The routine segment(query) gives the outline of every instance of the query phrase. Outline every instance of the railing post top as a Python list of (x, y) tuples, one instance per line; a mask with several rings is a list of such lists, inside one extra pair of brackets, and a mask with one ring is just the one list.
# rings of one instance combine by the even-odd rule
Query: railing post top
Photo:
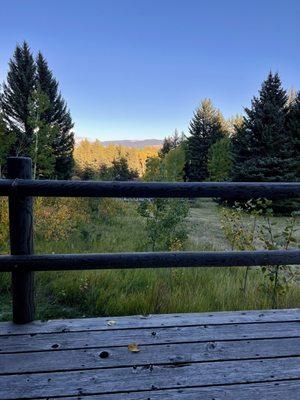
[(32, 177), (32, 162), (31, 158), (27, 157), (8, 157), (7, 162), (7, 167), (8, 177), (12, 179), (18, 178), (23, 179), (31, 179)]
[(32, 159), (29, 157), (22, 156), (22, 157), (15, 156), (11, 156), (7, 158), (7, 162), (15, 162), (13, 163), (17, 162), (30, 163), (32, 162)]

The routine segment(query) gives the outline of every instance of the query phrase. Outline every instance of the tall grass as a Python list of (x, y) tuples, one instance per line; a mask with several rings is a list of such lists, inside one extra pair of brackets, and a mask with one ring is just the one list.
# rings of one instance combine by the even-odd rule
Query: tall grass
[[(86, 271), (44, 272), (36, 273), (37, 318), (43, 319), (69, 317), (119, 315), (164, 313), (177, 312), (197, 312), (227, 310), (260, 309), (271, 308), (272, 302), (271, 297), (264, 285), (264, 276), (259, 268), (250, 269), (247, 294), (242, 293), (244, 268), (176, 268), (172, 269), (159, 269)], [(138, 251), (149, 251), (143, 218), (139, 217), (134, 203), (119, 204), (113, 203), (117, 210), (113, 215), (108, 216), (103, 212), (97, 219), (94, 212), (92, 220), (83, 219), (78, 222), (77, 229), (69, 229), (68, 234), (58, 240), (54, 237), (46, 240), (40, 234), (36, 235), (36, 252), (56, 253)], [(218, 220), (217, 207), (211, 202), (201, 203), (200, 208), (193, 208), (188, 219), (190, 238), (185, 248), (192, 250), (213, 250), (220, 247), (220, 239), (225, 240), (221, 247), (226, 247), (226, 239), (219, 237), (219, 241), (214, 247), (214, 237), (217, 225), (209, 229), (210, 218), (216, 225)], [(1, 308), (0, 319), (5, 320), (11, 318), (10, 274), (0, 274), (0, 296)], [(295, 284), (279, 299), (278, 308), (288, 308), (299, 306), (300, 288)], [(198, 230), (192, 217), (204, 214), (207, 220), (197, 220), (198, 224), (206, 224), (206, 230), (195, 240)], [(205, 234), (203, 243), (200, 236)]]

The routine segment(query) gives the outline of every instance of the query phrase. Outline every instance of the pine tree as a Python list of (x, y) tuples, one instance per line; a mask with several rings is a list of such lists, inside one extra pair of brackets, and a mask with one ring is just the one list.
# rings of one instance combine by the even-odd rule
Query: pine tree
[(52, 126), (56, 126), (56, 135), (53, 141), (53, 152), (55, 159), (54, 175), (59, 179), (67, 179), (71, 176), (74, 163), (73, 157), (74, 141), (74, 133), (72, 132), (73, 124), (70, 113), (64, 100), (58, 90), (58, 82), (54, 77), (52, 72), (49, 68), (47, 62), (41, 53), (39, 52), (36, 62), (37, 66), (37, 83), (42, 92), (46, 94), (48, 97), (50, 105), (45, 111), (42, 116), (43, 120), (48, 124)]
[(39, 178), (53, 178), (54, 174), (55, 158), (53, 152), (53, 141), (57, 134), (57, 126), (46, 123), (42, 116), (47, 111), (50, 106), (50, 104), (48, 96), (38, 88), (38, 89), (34, 91), (29, 102), (29, 111), (30, 115), (29, 119), (29, 123), (33, 130), (33, 141), (30, 152), (33, 163), (33, 179)]
[(36, 79), (35, 78), (36, 69), (35, 62), (28, 44), (25, 42), (21, 45), (17, 45), (13, 56), (9, 63), (9, 69), (7, 77), (7, 81), (3, 84), (3, 90), (0, 103), (4, 121), (7, 126), (8, 131), (13, 132), (16, 138), (14, 146), (11, 151), (11, 155), (29, 155), (31, 145), (33, 138), (33, 130), (29, 123), (29, 100), (35, 88)]
[[(28, 45), (25, 41), (21, 46), (17, 46), (13, 56), (9, 63), (9, 69), (7, 77), (7, 82), (3, 84), (3, 91), (0, 101), (1, 109), (7, 133), (15, 136), (14, 145), (10, 148), (9, 155), (19, 155), (33, 156), (38, 162), (34, 163), (40, 169), (37, 176), (64, 178), (70, 178), (73, 166), (74, 135), (72, 131), (73, 123), (65, 102), (58, 91), (58, 85), (43, 56), (39, 52), (36, 63)], [(39, 114), (39, 121), (34, 121), (32, 111), (36, 108), (34, 98), (36, 93), (44, 93), (50, 106), (40, 111), (36, 109), (33, 114)], [(37, 140), (36, 129), (40, 129), (39, 138), (39, 145), (36, 149)], [(54, 173), (51, 172), (53, 168), (53, 157), (55, 162), (54, 167)]]
[(124, 181), (133, 180), (137, 178), (138, 176), (138, 172), (134, 170), (129, 168), (127, 159), (124, 157), (120, 156), (119, 158), (112, 161), (111, 172), (113, 179), (113, 180), (120, 181)]
[(187, 153), (186, 157), (187, 161), (185, 171), (188, 180), (193, 181), (205, 181), (208, 177), (207, 162), (208, 152), (209, 148), (217, 141), (224, 137), (224, 124), (220, 112), (213, 107), (211, 100), (205, 98), (202, 102), (200, 107), (195, 111), (194, 116), (190, 124), (189, 131), (190, 135), (187, 140)]
[(175, 149), (183, 142), (184, 138), (184, 134), (183, 131), (181, 135), (180, 136), (177, 129), (175, 129), (174, 134), (171, 136), (165, 137), (163, 143), (162, 147), (159, 152), (159, 157), (163, 158), (168, 154), (170, 150)]
[(16, 138), (14, 133), (8, 131), (5, 123), (3, 117), (3, 116), (0, 112), (0, 178), (2, 178), (3, 170), (5, 169), (6, 161), (7, 158), (10, 153), (13, 146), (15, 142)]
[(287, 130), (290, 136), (293, 146), (293, 150), (291, 155), (294, 157), (296, 165), (295, 174), (295, 181), (300, 181), (300, 92), (298, 92), (293, 101), (290, 105), (290, 111), (287, 118)]
[(278, 74), (274, 75), (270, 72), (259, 93), (259, 97), (253, 97), (251, 109), (245, 108), (246, 115), (242, 126), (237, 129), (237, 133), (233, 138), (233, 154), (234, 158), (233, 175), (233, 180), (238, 181), (289, 181), (294, 180), (295, 174), (296, 162), (293, 152), (293, 142), (286, 128), (287, 115), (288, 111), (286, 106), (287, 102), (287, 96), (286, 92), (282, 87)]
[(288, 97), (287, 102), (287, 106), (290, 107), (291, 107), (296, 100), (297, 96), (297, 92), (293, 87), (288, 91), (287, 95)]
[(243, 124), (244, 119), (242, 115), (238, 115), (238, 114), (234, 116), (229, 118), (227, 121), (228, 125), (228, 131), (229, 137), (230, 137), (234, 136), (237, 132), (237, 130), (241, 128)]
[(230, 174), (232, 166), (232, 160), (231, 139), (228, 137), (224, 137), (224, 138), (216, 142), (209, 148), (208, 157), (208, 164), (209, 180), (218, 182), (227, 181), (230, 179)]

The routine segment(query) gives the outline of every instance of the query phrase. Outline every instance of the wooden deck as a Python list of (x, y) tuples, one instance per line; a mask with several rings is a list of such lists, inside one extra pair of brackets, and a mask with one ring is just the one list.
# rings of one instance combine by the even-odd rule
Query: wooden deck
[[(191, 400), (223, 399), (230, 400), (281, 399), (300, 400), (300, 310), (263, 311), (181, 314), (65, 320), (31, 323), (19, 326), (9, 322), (0, 323), (0, 399), (50, 399), (118, 400), (176, 399)], [(139, 352), (131, 352), (127, 346), (132, 343), (138, 343)]]

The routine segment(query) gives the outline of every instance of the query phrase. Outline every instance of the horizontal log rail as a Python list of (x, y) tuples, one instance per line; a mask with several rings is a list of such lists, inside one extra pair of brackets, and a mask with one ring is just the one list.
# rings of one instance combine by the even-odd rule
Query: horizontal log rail
[(222, 267), (259, 266), (296, 264), (300, 264), (300, 250), (272, 250), (270, 251), (252, 251), (204, 252), (162, 252), (120, 253), (80, 254), (51, 254), (19, 256), (0, 256), (0, 270), (8, 272), (19, 271), (23, 272), (32, 271), (46, 271), (104, 269), (127, 269), (150, 268), (165, 268), (180, 267), (184, 268), (197, 267)]
[(127, 182), (79, 181), (75, 180), (71, 181), (16, 179), (9, 179), (5, 180), (0, 180), (0, 196), (20, 195), (25, 196), (66, 197), (105, 197), (128, 198), (199, 198), (220, 197), (228, 199), (255, 198), (266, 198), (270, 199), (295, 198), (300, 197), (300, 182), (289, 183), (231, 182), (152, 182)]
[(26, 323), (34, 320), (34, 271), (82, 270), (91, 269), (165, 268), (178, 267), (209, 267), (287, 265), (300, 265), (300, 250), (244, 251), (220, 252), (174, 252), (128, 253), (76, 254), (53, 254), (33, 255), (33, 209), (32, 196), (61, 197), (105, 197), (128, 198), (200, 198), (209, 197), (238, 200), (256, 198), (280, 199), (289, 198), (300, 198), (300, 182), (280, 183), (203, 182), (199, 183), (167, 182), (106, 182), (82, 181), (32, 180), (32, 171), (31, 159), (24, 157), (10, 157), (8, 161), (8, 179), (0, 179), (0, 196), (9, 196), (9, 211), (11, 255), (0, 256), (0, 272), (12, 272), (13, 318), (14, 323)]

